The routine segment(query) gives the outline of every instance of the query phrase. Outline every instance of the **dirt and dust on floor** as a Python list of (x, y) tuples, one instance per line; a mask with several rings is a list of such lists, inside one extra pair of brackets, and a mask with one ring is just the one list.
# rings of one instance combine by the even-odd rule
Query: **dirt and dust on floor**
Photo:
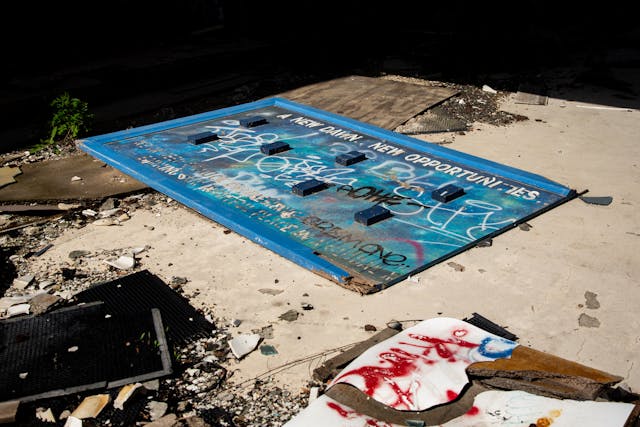
[[(622, 358), (634, 353), (638, 336), (609, 336), (625, 303), (606, 316), (600, 305), (614, 302), (614, 295), (592, 282), (590, 290), (568, 288), (589, 276), (590, 267), (580, 267), (583, 252), (559, 265), (543, 256), (551, 242), (537, 230), (553, 225), (546, 220), (522, 224), (518, 231), (528, 231), (525, 243), (508, 236), (406, 280), (375, 296), (359, 296), (284, 259), (67, 144), (33, 153), (21, 150), (3, 154), (0, 196), (1, 374), (12, 387), (3, 387), (0, 421), (13, 425), (283, 426), (307, 424), (312, 417), (318, 425), (425, 426), (429, 425), (474, 426), (471, 416), (481, 412), (502, 424), (518, 417), (520, 425), (575, 425), (567, 414), (601, 414), (615, 418), (616, 425), (638, 425), (638, 377), (633, 359), (603, 361), (593, 345), (636, 340), (619, 351)], [(558, 119), (563, 109), (590, 115), (584, 120), (598, 120), (597, 114), (617, 115), (611, 122), (623, 124), (620, 114), (637, 115), (637, 111), (563, 100), (583, 85), (581, 73), (561, 69), (538, 80), (546, 84), (544, 92), (518, 83), (516, 76), (493, 76), (483, 85), (468, 85), (390, 74), (374, 78), (376, 87), (435, 94), (434, 98), (416, 97), (399, 109), (386, 97), (369, 101), (387, 129), (519, 166), (546, 160), (546, 166), (534, 169), (549, 174), (565, 161), (549, 153), (575, 152), (573, 126)], [(612, 206), (623, 210), (637, 202), (627, 190), (609, 194), (610, 187), (592, 181), (588, 170), (571, 175), (565, 169), (555, 176), (584, 188), (594, 186), (598, 196), (612, 196), (614, 202), (573, 206), (569, 221), (591, 223), (588, 214), (603, 221)], [(327, 101), (326, 91), (313, 85), (284, 94), (361, 120), (369, 112)], [(638, 270), (625, 257), (621, 266), (620, 286), (636, 282)], [(521, 266), (528, 250), (550, 269), (540, 274)], [(538, 152), (528, 133), (544, 138), (556, 135), (557, 145)], [(524, 393), (506, 403), (502, 397), (473, 400), (492, 390)], [(420, 381), (430, 382), (428, 372), (439, 378), (440, 392), (421, 394)], [(238, 82), (237, 101), (247, 101), (261, 91)], [(636, 227), (618, 232), (625, 248), (638, 236)], [(596, 244), (593, 239), (573, 242), (572, 254)], [(433, 367), (445, 359), (458, 367), (455, 373)], [(575, 401), (622, 405), (577, 408)], [(487, 296), (500, 287), (505, 304)], [(523, 280), (519, 289), (505, 289), (517, 276)], [(548, 301), (559, 300), (558, 292), (565, 294), (562, 310)], [(480, 348), (484, 357), (473, 359), (471, 350)], [(550, 289), (535, 288), (538, 281), (550, 283)], [(464, 283), (484, 283), (470, 292)], [(403, 383), (410, 371), (423, 374)], [(381, 370), (378, 364), (392, 362), (393, 369)], [(487, 318), (510, 324), (508, 331)], [(518, 136), (528, 143), (513, 148)], [(620, 223), (633, 224), (623, 212)], [(446, 410), (434, 415), (433, 404)], [(563, 239), (577, 230), (559, 233)], [(502, 347), (487, 346), (492, 339)], [(389, 400), (389, 387), (397, 399)], [(449, 288), (432, 287), (445, 282)]]

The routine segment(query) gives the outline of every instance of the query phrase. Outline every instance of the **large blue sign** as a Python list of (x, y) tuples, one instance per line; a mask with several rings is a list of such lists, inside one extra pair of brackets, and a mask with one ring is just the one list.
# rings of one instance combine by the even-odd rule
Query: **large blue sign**
[(463, 251), (575, 196), (575, 191), (540, 176), (432, 144), (279, 98), (265, 100), (146, 126), (88, 138), (80, 142), (81, 148), (98, 158), (208, 217), (299, 264), (354, 290), (364, 293), (375, 292)]

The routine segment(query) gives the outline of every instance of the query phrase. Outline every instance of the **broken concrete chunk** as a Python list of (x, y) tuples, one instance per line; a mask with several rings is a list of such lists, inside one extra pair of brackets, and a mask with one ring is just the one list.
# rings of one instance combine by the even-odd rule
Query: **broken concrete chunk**
[(91, 252), (86, 250), (72, 250), (68, 255), (69, 258), (74, 259), (80, 258), (85, 256), (90, 255)]
[(117, 225), (118, 221), (112, 218), (102, 218), (93, 222), (94, 225), (99, 226), (108, 226)]
[[(203, 418), (196, 416), (190, 416), (186, 418), (184, 418), (185, 427), (210, 427), (210, 424), (206, 422)], [(215, 425), (219, 425), (217, 422)]]
[(146, 424), (145, 427), (172, 427), (176, 424), (177, 420), (177, 416), (174, 414), (167, 414), (159, 419), (150, 423)]
[(31, 307), (31, 313), (38, 315), (44, 313), (48, 311), (57, 304), (62, 301), (62, 298), (56, 295), (45, 293), (41, 293), (36, 295), (28, 301)]
[(146, 245), (145, 247), (135, 247), (131, 249), (132, 255), (137, 255), (147, 250), (147, 249)]
[(0, 402), (0, 424), (15, 422), (15, 418), (20, 402), (17, 400), (10, 401)]
[(592, 204), (596, 205), (607, 206), (611, 204), (613, 199), (611, 196), (590, 197), (586, 196), (580, 196), (579, 199), (588, 204)]
[(493, 94), (497, 94), (497, 91), (488, 85), (484, 84), (482, 87), (482, 90), (485, 92)]
[(402, 325), (400, 322), (393, 320), (387, 324), (387, 326), (388, 328), (400, 331), (402, 330)]
[(30, 313), (30, 304), (26, 303), (22, 304), (20, 304), (9, 307), (6, 311), (6, 317), (12, 317), (20, 315), (25, 315)]
[(258, 329), (250, 331), (259, 335), (264, 339), (274, 339), (273, 328), (272, 324)]
[(532, 227), (531, 225), (525, 222), (518, 225), (519, 229), (523, 231), (529, 231)]
[(141, 384), (146, 389), (150, 391), (158, 391), (159, 389), (159, 381), (158, 379), (154, 379), (154, 380), (147, 381)]
[(44, 280), (37, 283), (40, 290), (44, 290), (54, 284), (56, 283), (52, 280)]
[(82, 419), (89, 418), (93, 418), (97, 417), (104, 408), (110, 401), (110, 394), (99, 394), (86, 397), (76, 409), (70, 415), (69, 419), (73, 418)]
[(117, 208), (118, 204), (118, 200), (112, 197), (108, 197), (102, 204), (99, 209), (99, 211), (108, 211)]
[(81, 207), (81, 205), (77, 203), (62, 203), (62, 202), (57, 204), (58, 209), (63, 210), (70, 210), (77, 209)]
[(81, 212), (83, 216), (94, 217), (97, 215), (97, 212), (91, 209), (85, 209)]
[(4, 297), (0, 298), (0, 311), (3, 311), (7, 309), (12, 306), (25, 303), (28, 302), (31, 297), (32, 296), (13, 296), (11, 297)]
[(116, 208), (117, 209), (101, 210), (99, 213), (100, 218), (105, 218), (114, 216), (116, 214), (121, 212), (121, 210)]
[(1, 168), (0, 169), (0, 188), (12, 183), (15, 183), (16, 181), (14, 177), (21, 174), (22, 172), (19, 167), (14, 167), (6, 166)]
[(158, 420), (164, 416), (168, 408), (168, 404), (164, 402), (151, 401), (146, 405), (149, 411), (149, 415), (152, 421)]
[(260, 335), (256, 334), (245, 334), (235, 337), (229, 341), (229, 345), (234, 356), (238, 359), (240, 359), (247, 354), (253, 351), (256, 347), (261, 339)]
[(56, 420), (51, 408), (37, 408), (36, 411), (36, 418), (44, 422), (51, 423), (56, 423)]
[(275, 296), (285, 291), (278, 289), (265, 288), (262, 288), (258, 290), (258, 291), (264, 294)]
[(80, 181), (83, 179), (79, 176), (73, 176), (71, 179), (72, 182), (79, 181)]
[(18, 289), (24, 289), (28, 286), (34, 281), (35, 277), (33, 274), (27, 274), (14, 279), (13, 282), (13, 287), (14, 287)]
[(462, 265), (455, 262), (448, 262), (447, 265), (451, 267), (455, 270), (459, 272), (461, 272), (465, 271), (465, 267)]
[(64, 427), (82, 427), (82, 420), (76, 417), (69, 415), (66, 419), (66, 423), (65, 421)]
[(289, 321), (289, 322), (297, 320), (299, 314), (300, 313), (293, 309), (286, 312), (279, 316), (279, 319)]
[(103, 261), (113, 267), (122, 270), (132, 269), (135, 265), (135, 258), (132, 256), (121, 256), (116, 259), (107, 259)]

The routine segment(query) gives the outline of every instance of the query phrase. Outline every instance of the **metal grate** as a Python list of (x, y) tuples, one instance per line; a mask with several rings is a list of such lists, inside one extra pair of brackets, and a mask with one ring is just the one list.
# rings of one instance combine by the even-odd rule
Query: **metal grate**
[(155, 308), (160, 310), (168, 339), (174, 343), (187, 343), (194, 339), (209, 336), (215, 326), (210, 322), (199, 312), (189, 304), (188, 300), (174, 291), (159, 278), (146, 270), (145, 270), (108, 282), (97, 284), (90, 288), (75, 295), (75, 299), (79, 302), (86, 302), (103, 301), (107, 310), (113, 314), (129, 314), (148, 310)]
[(477, 313), (473, 313), (471, 317), (462, 319), (464, 321), (480, 328), (484, 330), (493, 334), (512, 341), (517, 341), (518, 337), (504, 328), (500, 326), (481, 315)]
[(159, 310), (151, 310), (134, 314), (109, 314), (103, 303), (92, 303), (61, 309), (44, 315), (5, 320), (0, 325), (0, 401), (16, 399), (28, 401), (105, 387), (110, 388), (131, 382), (155, 378), (171, 373), (171, 363)]

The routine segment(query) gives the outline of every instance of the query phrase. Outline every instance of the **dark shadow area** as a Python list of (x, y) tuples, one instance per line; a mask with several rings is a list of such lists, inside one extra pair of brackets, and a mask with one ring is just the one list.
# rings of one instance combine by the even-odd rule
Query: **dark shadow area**
[(14, 263), (10, 261), (9, 257), (17, 252), (19, 248), (17, 247), (5, 247), (3, 244), (0, 248), (0, 298), (3, 297), (6, 291), (11, 285), (13, 281), (17, 276), (17, 272)]
[(543, 3), (519, 5), (517, 11), (512, 4), (391, 2), (387, 3), (329, 1), (320, 3), (205, 0), (117, 2), (102, 3), (54, 2), (17, 3), (13, 12), (4, 14), (2, 30), (4, 65), (0, 70), (0, 131), (2, 152), (29, 146), (46, 135), (51, 100), (64, 91), (87, 102), (95, 114), (92, 135), (193, 114), (266, 97), (307, 84), (351, 74), (378, 76), (387, 73), (481, 86), (486, 83), (499, 90), (517, 91), (519, 87), (536, 87), (554, 97), (560, 92), (544, 77), (552, 70), (568, 67), (574, 70), (573, 78), (561, 87), (575, 100), (627, 108), (638, 108), (638, 89), (624, 79), (634, 74), (625, 71), (640, 67), (640, 29), (634, 14), (619, 5), (582, 5), (574, 7)]

